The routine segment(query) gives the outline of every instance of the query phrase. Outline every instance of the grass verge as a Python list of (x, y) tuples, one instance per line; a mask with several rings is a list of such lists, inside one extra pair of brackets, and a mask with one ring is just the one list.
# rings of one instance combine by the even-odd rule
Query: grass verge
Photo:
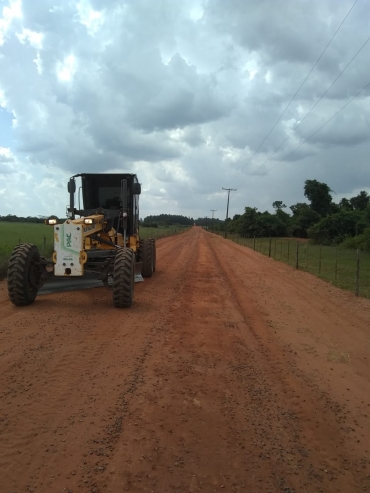
[[(315, 245), (309, 243), (308, 241), (284, 238), (272, 238), (270, 247), (270, 238), (242, 238), (234, 236), (229, 238), (234, 241), (245, 246), (270, 257), (276, 260), (281, 261), (291, 266), (315, 275), (320, 278), (325, 280), (336, 286), (349, 291), (356, 292), (356, 271), (358, 266), (356, 250), (349, 250), (335, 247)], [(358, 295), (363, 297), (370, 298), (370, 253), (366, 252), (360, 252), (359, 257), (358, 286)]]

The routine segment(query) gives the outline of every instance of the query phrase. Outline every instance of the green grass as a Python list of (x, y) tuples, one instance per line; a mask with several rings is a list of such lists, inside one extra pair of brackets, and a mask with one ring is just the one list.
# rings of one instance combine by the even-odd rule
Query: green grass
[(19, 243), (33, 243), (39, 247), (40, 251), (44, 251), (44, 255), (50, 255), (53, 250), (53, 227), (42, 224), (32, 223), (0, 222), (0, 280), (6, 276), (7, 262), (14, 247)]
[[(7, 263), (13, 249), (19, 243), (32, 243), (38, 246), (39, 250), (44, 252), (44, 256), (51, 256), (53, 249), (53, 227), (42, 224), (33, 223), (0, 222), (0, 280), (6, 276), (7, 267)], [(140, 227), (140, 237), (145, 238), (151, 237), (158, 239), (184, 231), (187, 228), (171, 226), (167, 227), (152, 228)]]
[(149, 237), (157, 239), (162, 238), (176, 234), (184, 231), (188, 229), (188, 227), (178, 226), (174, 226), (164, 227), (164, 226), (156, 228), (140, 226), (140, 237), (144, 239)]
[[(297, 264), (297, 242), (298, 244), (298, 269), (311, 273), (329, 282), (338, 287), (355, 292), (356, 277), (357, 255), (356, 251), (327, 246), (314, 245), (304, 241), (298, 241), (294, 239), (276, 238), (271, 238), (271, 258), (288, 264), (295, 268)], [(360, 252), (359, 287), (359, 295), (370, 299), (370, 253), (364, 252)], [(229, 238), (240, 244), (242, 244), (265, 255), (269, 255), (270, 242), (270, 238), (240, 238), (234, 235)]]

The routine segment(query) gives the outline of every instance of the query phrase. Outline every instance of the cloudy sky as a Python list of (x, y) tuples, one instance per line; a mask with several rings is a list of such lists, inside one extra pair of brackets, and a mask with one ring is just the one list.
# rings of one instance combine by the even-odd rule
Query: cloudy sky
[[(335, 200), (370, 189), (370, 85), (360, 92), (370, 81), (370, 6), (369, 0), (129, 0), (0, 0), (0, 215), (64, 215), (67, 199), (66, 182), (69, 176), (81, 172), (136, 172), (142, 185), (141, 216), (162, 213), (173, 213), (196, 217), (211, 216), (210, 209), (217, 209), (215, 217), (225, 218), (226, 197), (222, 187), (236, 188), (231, 197), (230, 215), (243, 212), (244, 206), (256, 206), (260, 210), (271, 210), (272, 201), (283, 200), (288, 206), (302, 200), (304, 179), (324, 180), (336, 193)], [(297, 94), (298, 89), (332, 38), (330, 44)], [(347, 106), (320, 130), (316, 132), (348, 102)], [(306, 115), (322, 96), (320, 102)]]

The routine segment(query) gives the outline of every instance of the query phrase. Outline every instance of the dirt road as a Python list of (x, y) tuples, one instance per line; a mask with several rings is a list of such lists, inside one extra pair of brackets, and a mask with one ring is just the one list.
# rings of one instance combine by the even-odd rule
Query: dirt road
[(195, 227), (184, 234), (158, 241), (158, 270), (153, 278), (135, 286), (135, 305), (128, 311), (112, 309), (110, 293), (103, 288), (40, 296), (34, 305), (19, 310), (7, 301), (5, 282), (0, 286), (0, 492), (97, 492), (264, 492), (345, 492), (370, 491), (370, 392), (369, 369), (370, 347), (370, 302), (338, 290), (308, 274), (300, 272)]

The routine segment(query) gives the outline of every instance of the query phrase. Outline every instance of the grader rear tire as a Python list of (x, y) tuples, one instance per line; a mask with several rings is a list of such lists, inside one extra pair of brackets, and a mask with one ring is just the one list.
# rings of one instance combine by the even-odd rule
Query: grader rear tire
[(41, 278), (40, 261), (40, 254), (37, 246), (30, 244), (19, 244), (14, 249), (9, 260), (9, 264), (7, 276), (8, 294), (11, 302), (16, 306), (26, 306), (31, 304), (35, 301), (40, 285)]
[(118, 308), (128, 308), (132, 306), (134, 295), (135, 265), (135, 254), (130, 248), (122, 248), (117, 251), (113, 269), (113, 305)]
[(154, 270), (154, 266), (153, 243), (153, 239), (146, 239), (142, 241), (141, 252), (141, 259), (143, 263), (142, 270), (142, 275), (144, 278), (148, 278), (152, 277)]

